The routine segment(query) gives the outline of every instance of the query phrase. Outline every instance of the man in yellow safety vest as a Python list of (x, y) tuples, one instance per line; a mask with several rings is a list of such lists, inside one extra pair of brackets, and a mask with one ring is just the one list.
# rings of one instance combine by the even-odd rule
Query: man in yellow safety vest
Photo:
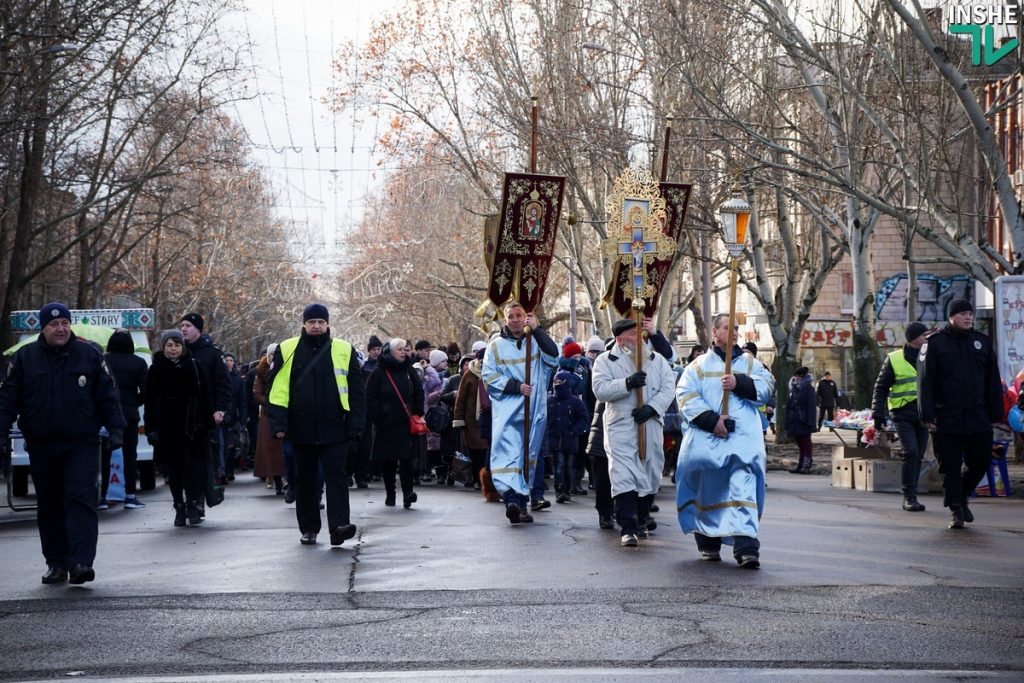
[(317, 480), (320, 464), (323, 468), (327, 499), (327, 514), (331, 545), (338, 546), (355, 535), (356, 527), (351, 523), (345, 459), (351, 442), (361, 442), (366, 414), (365, 383), (357, 357), (348, 341), (330, 338), (328, 310), (323, 304), (312, 303), (303, 311), (303, 327), (301, 335), (281, 342), (274, 354), (273, 368), (268, 378), (270, 389), (268, 415), (275, 438), (288, 440), (292, 445), (295, 459), (296, 511), (302, 545), (313, 545), (321, 528)]
[(923, 455), (927, 447), (929, 432), (921, 423), (917, 401), (917, 361), (920, 350), (927, 338), (928, 327), (916, 321), (909, 324), (905, 331), (906, 343), (902, 348), (890, 352), (884, 361), (874, 387), (872, 407), (875, 426), (880, 432), (884, 427), (887, 414), (891, 416), (902, 448), (903, 456), (902, 478), (903, 509), (912, 512), (924, 511), (926, 507), (917, 500), (917, 487)]

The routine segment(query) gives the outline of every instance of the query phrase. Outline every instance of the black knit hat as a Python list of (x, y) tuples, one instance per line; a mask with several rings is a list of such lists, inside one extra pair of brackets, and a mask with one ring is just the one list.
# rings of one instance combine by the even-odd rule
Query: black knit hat
[(367, 351), (371, 350), (375, 348), (382, 348), (383, 344), (379, 338), (375, 335), (371, 335), (367, 345)]
[(311, 303), (304, 308), (302, 322), (304, 323), (312, 319), (320, 319), (329, 322), (329, 313), (327, 307), (319, 303)]
[(191, 312), (183, 315), (179, 322), (187, 321), (195, 327), (196, 327), (199, 332), (202, 332), (204, 327), (204, 318), (199, 313)]
[(949, 311), (948, 315), (950, 318), (957, 314), (969, 311), (974, 313), (974, 307), (967, 299), (959, 298), (952, 301), (949, 306)]
[(905, 330), (905, 337), (907, 342), (911, 342), (913, 341), (922, 335), (928, 332), (928, 327), (924, 324), (918, 321), (914, 321), (908, 325)]

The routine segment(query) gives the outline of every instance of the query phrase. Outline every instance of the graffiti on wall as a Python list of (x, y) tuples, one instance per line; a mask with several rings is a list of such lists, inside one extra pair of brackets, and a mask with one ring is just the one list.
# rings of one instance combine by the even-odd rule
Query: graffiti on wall
[[(965, 275), (942, 277), (925, 273), (917, 274), (918, 292), (917, 303), (918, 321), (945, 321), (947, 307), (950, 301), (957, 298), (971, 299), (972, 279)], [(909, 279), (906, 273), (900, 273), (888, 278), (881, 283), (875, 295), (875, 320), (902, 321), (906, 319), (908, 288)]]

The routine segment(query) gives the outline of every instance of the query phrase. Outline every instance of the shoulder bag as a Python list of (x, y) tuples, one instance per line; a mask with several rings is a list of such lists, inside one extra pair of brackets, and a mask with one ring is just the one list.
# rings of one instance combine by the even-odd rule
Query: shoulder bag
[(430, 431), (423, 417), (418, 415), (413, 415), (406, 404), (389, 371), (385, 369), (385, 373), (395, 392), (403, 408), (407, 415), (409, 428), (409, 433), (414, 436), (427, 435)]

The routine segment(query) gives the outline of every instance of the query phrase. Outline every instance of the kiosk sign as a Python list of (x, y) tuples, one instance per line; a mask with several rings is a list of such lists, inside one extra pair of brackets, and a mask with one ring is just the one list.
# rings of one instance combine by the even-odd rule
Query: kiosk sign
[(994, 282), (995, 322), (992, 337), (996, 348), (1000, 375), (1008, 384), (1012, 383), (1017, 374), (1024, 370), (1024, 275), (998, 277)]
[[(149, 331), (155, 329), (155, 314), (152, 308), (136, 308), (132, 309), (71, 309), (72, 325), (96, 325), (114, 329), (137, 330)], [(11, 315), (11, 330), (16, 333), (39, 331), (38, 311), (24, 311), (14, 311)]]

